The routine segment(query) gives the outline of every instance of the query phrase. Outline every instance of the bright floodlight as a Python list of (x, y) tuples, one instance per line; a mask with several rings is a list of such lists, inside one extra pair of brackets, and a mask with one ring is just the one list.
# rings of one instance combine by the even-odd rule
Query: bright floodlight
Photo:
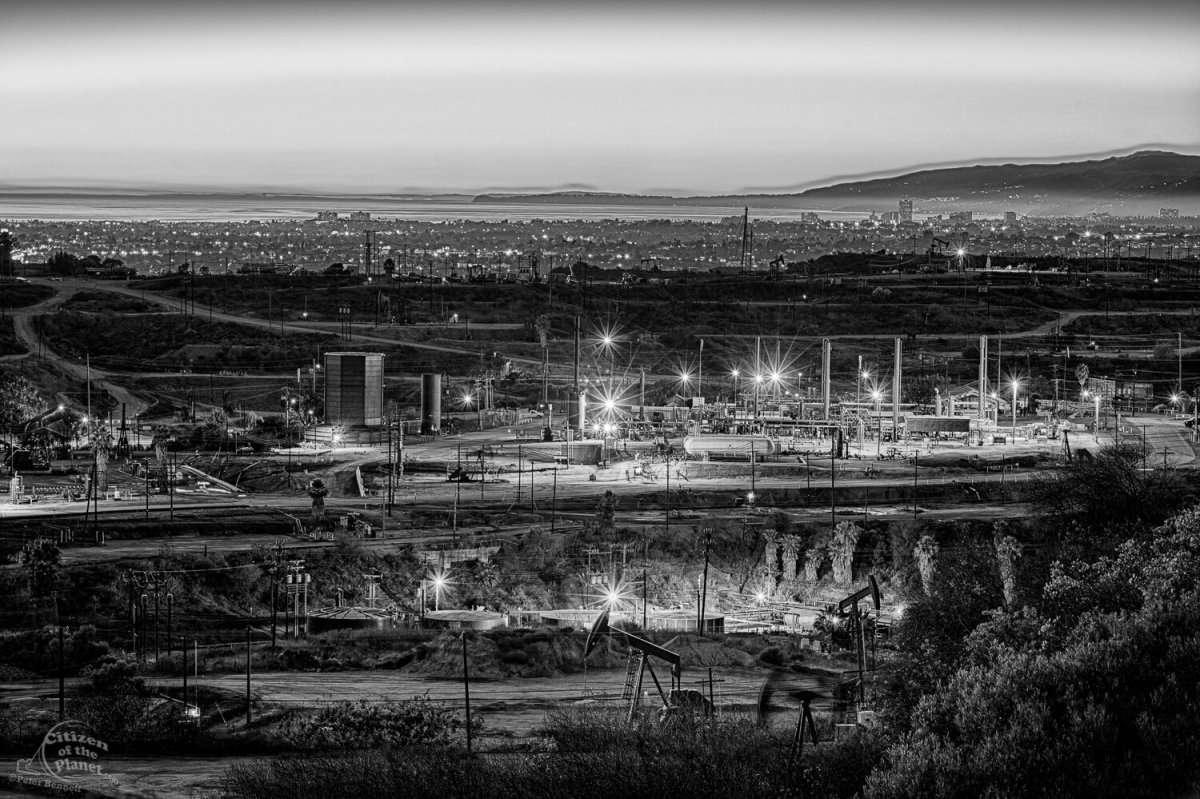
[(755, 493), (752, 491), (747, 493), (746, 498), (747, 502), (753, 503), (755, 498)]
[(780, 373), (774, 371), (771, 375), (771, 380), (775, 382), (779, 381), (781, 377)]
[(446, 579), (444, 575), (439, 574), (434, 576), (432, 581), (435, 588), (441, 589), (446, 584)]
[(604, 400), (604, 405), (605, 409), (610, 411), (614, 410), (615, 406), (614, 400), (609, 399)]
[(602, 338), (602, 343), (606, 346), (611, 346), (613, 343), (613, 338), (609, 335), (604, 335)]
[(759, 603), (765, 602), (766, 598), (765, 591), (760, 590), (755, 593), (755, 601)]
[(872, 398), (877, 401), (881, 399), (881, 392), (878, 390), (874, 390), (872, 393)]
[(1179, 396), (1176, 394), (1172, 394), (1170, 398), (1170, 400), (1173, 404), (1179, 402)]
[(965, 249), (964, 249), (960, 247), (956, 251), (956, 255), (959, 257), (963, 257), (965, 254)]
[(735, 379), (739, 378), (740, 373), (738, 369), (733, 369), (731, 372), (731, 376)]

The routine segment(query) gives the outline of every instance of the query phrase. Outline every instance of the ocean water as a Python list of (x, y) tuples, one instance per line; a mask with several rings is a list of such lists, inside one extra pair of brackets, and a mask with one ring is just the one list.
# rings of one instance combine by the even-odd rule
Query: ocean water
[[(369, 211), (374, 218), (433, 221), (479, 220), (484, 221), (546, 219), (551, 220), (597, 219), (714, 221), (743, 214), (741, 206), (643, 205), (477, 203), (433, 200), (342, 197), (285, 197), (117, 196), (0, 194), (0, 219), (63, 221), (94, 220), (134, 221), (145, 220), (216, 222), (226, 221), (315, 219), (318, 211), (336, 211), (344, 217), (353, 211)], [(792, 208), (756, 208), (751, 211), (752, 220), (795, 221), (806, 211), (815, 211), (824, 219), (854, 220), (867, 217), (865, 213)]]

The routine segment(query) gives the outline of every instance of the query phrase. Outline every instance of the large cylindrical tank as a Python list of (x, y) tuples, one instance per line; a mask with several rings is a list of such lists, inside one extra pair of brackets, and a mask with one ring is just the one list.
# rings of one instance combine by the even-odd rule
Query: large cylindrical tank
[(360, 426), (377, 426), (383, 424), (383, 389), (384, 355), (380, 353), (354, 352), (332, 352), (325, 354), (325, 418), (328, 423), (347, 427)]
[(421, 379), (421, 426), (420, 430), (422, 435), (436, 435), (440, 431), (441, 411), (441, 373), (423, 373)]
[(735, 435), (701, 435), (699, 436), (687, 436), (683, 441), (684, 450), (689, 454), (704, 457), (749, 460), (752, 452), (757, 459), (778, 454), (779, 450), (776, 440), (763, 436)]
[(308, 614), (308, 633), (318, 633), (340, 631), (373, 630), (382, 630), (392, 627), (390, 614), (374, 608), (342, 607), (344, 608), (325, 608)]

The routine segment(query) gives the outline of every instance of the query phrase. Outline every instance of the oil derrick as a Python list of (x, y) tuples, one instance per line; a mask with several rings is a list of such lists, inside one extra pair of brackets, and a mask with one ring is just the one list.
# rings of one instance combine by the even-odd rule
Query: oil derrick
[(364, 231), (363, 254), (363, 271), (365, 275), (369, 276), (373, 275), (374, 271), (375, 239), (375, 231), (369, 230)]
[(753, 244), (753, 231), (750, 225), (747, 205), (744, 209), (739, 262), (741, 272), (746, 272), (753, 271), (754, 267)]
[(122, 403), (121, 425), (118, 439), (115, 450), (118, 457), (124, 459), (129, 457), (131, 451), (131, 447), (128, 438), (128, 433), (126, 409), (125, 403)]

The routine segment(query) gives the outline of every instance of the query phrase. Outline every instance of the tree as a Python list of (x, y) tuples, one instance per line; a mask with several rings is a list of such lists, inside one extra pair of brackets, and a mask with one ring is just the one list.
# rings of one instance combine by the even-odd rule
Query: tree
[(323, 481), (319, 478), (312, 481), (308, 489), (308, 493), (312, 501), (311, 505), (313, 522), (318, 525), (323, 521), (325, 504), (324, 499), (329, 493), (328, 488), (324, 486)]
[(796, 576), (797, 562), (802, 540), (800, 536), (793, 534), (785, 534), (782, 538), (783, 580), (787, 582), (795, 581)]
[(1162, 470), (1142, 471), (1143, 448), (1138, 444), (1113, 446), (1101, 449), (1091, 458), (1076, 457), (1074, 461), (1046, 474), (1039, 475), (1028, 484), (1027, 495), (1043, 527), (1084, 541), (1087, 546), (1103, 548), (1126, 538), (1125, 531), (1136, 528), (1147, 531), (1193, 501), (1195, 491), (1177, 472)]
[(805, 580), (810, 583), (815, 583), (819, 578), (820, 569), (829, 554), (825, 546), (812, 547), (806, 551), (804, 564)]
[(0, 276), (10, 276), (14, 274), (15, 269), (15, 265), (12, 254), (15, 242), (13, 236), (6, 228), (0, 231)]
[(37, 415), (43, 407), (43, 402), (34, 383), (22, 375), (16, 374), (0, 374), (0, 424), (5, 426), (19, 424)]
[(931, 535), (926, 534), (921, 537), (914, 549), (914, 557), (916, 561), (923, 589), (927, 595), (931, 594), (933, 589), (933, 582), (936, 566), (936, 560), (939, 549), (937, 542)]
[(1004, 595), (1005, 606), (1010, 609), (1015, 609), (1017, 602), (1017, 585), (1015, 561), (1021, 556), (1021, 546), (1014, 537), (1005, 533), (1003, 525), (999, 523), (995, 527), (994, 538), (998, 567)]
[(61, 251), (56, 253), (47, 260), (47, 267), (51, 274), (66, 276), (75, 275), (81, 273), (83, 269), (82, 261), (75, 256)]
[(58, 571), (61, 561), (61, 554), (58, 544), (49, 538), (39, 537), (26, 543), (14, 558), (25, 573), (28, 589), (32, 598), (48, 598), (56, 590)]
[(601, 535), (611, 535), (614, 528), (617, 499), (613, 491), (607, 489), (598, 502), (596, 509), (596, 520), (598, 531)]
[(848, 584), (853, 581), (852, 566), (858, 540), (862, 532), (862, 528), (852, 522), (841, 522), (836, 526), (830, 548), (834, 579), (838, 584)]
[[(1200, 509), (1191, 509), (1157, 527), (1150, 538), (1134, 537), (1120, 543), (1113, 555), (1086, 562), (1057, 565), (1043, 591), (1041, 607), (989, 612), (962, 641), (957, 669), (917, 701), (910, 728), (867, 781), (863, 796), (874, 799), (920, 795), (937, 798), (990, 796), (1145, 797), (1179, 795), (1200, 779), (1200, 736), (1193, 720), (1200, 707), (1200, 637), (1194, 632), (1200, 625)], [(950, 567), (939, 568), (939, 601), (953, 598), (940, 589)], [(910, 607), (901, 625), (902, 638), (913, 619)], [(926, 642), (939, 627), (926, 621)], [(918, 602), (921, 613), (928, 614), (932, 603)]]

